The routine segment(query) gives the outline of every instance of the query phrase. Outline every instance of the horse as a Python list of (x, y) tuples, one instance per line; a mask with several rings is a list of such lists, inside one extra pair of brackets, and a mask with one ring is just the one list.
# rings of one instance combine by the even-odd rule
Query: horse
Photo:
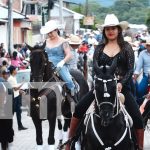
[[(41, 122), (42, 124), (42, 119), (40, 119), (38, 113), (39, 109), (40, 98), (42, 97), (43, 93), (46, 93), (47, 101), (47, 108), (48, 110), (47, 115), (48, 113), (47, 119), (49, 122), (50, 128), (48, 140), (48, 144), (51, 145), (50, 150), (54, 149), (54, 145), (55, 141), (54, 136), (55, 127), (56, 119), (56, 112), (57, 108), (56, 104), (57, 102), (56, 95), (53, 91), (48, 88), (47, 88), (40, 91), (34, 89), (30, 89), (31, 101), (31, 116), (36, 129), (36, 139), (37, 145), (41, 145), (43, 144), (42, 135), (42, 127)], [(30, 54), (30, 58), (31, 74), (30, 81), (39, 82), (46, 82), (46, 84), (50, 82), (62, 81), (58, 75), (57, 76), (52, 62), (48, 61), (48, 56), (46, 52), (45, 51), (46, 42), (44, 42), (43, 45), (36, 45), (32, 47), (27, 44), (28, 49), (32, 52)], [(73, 80), (76, 86), (78, 86), (77, 89), (77, 96), (79, 100), (84, 94), (88, 92), (88, 85), (84, 78), (82, 74), (76, 70), (70, 70), (72, 77), (73, 75)], [(70, 100), (68, 103), (69, 96), (70, 97), (67, 91), (65, 86), (63, 86), (63, 99), (61, 108), (63, 112), (61, 113), (63, 114), (67, 117), (65, 131), (70, 125), (70, 120), (72, 116), (72, 113), (70, 109), (71, 108), (70, 104)], [(58, 128), (61, 129), (62, 127), (59, 120), (58, 124)], [(70, 110), (65, 110), (68, 108)]]
[(86, 116), (85, 122), (84, 120), (85, 128), (83, 134), (82, 145), (82, 149), (89, 150), (135, 150), (135, 146), (134, 141), (132, 137), (133, 133), (131, 127), (132, 129), (132, 121), (130, 116), (129, 116), (121, 102), (119, 100), (117, 90), (117, 79), (114, 73), (115, 71), (116, 65), (116, 61), (114, 60), (111, 66), (99, 66), (96, 62), (95, 67), (95, 71), (94, 86), (95, 102), (95, 106), (94, 104), (95, 111)]

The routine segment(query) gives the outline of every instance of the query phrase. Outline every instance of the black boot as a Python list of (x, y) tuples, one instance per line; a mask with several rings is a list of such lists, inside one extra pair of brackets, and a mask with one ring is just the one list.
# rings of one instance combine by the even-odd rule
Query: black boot
[(137, 129), (135, 130), (137, 141), (137, 142), (139, 149), (137, 150), (143, 150), (144, 144), (144, 129)]
[[(75, 136), (76, 131), (78, 126), (80, 122), (80, 119), (73, 117), (72, 117), (70, 125), (69, 136), (68, 138), (70, 139)], [(66, 146), (65, 150), (70, 150), (70, 145), (69, 142)]]
[(17, 130), (24, 130), (29, 129), (23, 126), (21, 126), (17, 128), (19, 129)]

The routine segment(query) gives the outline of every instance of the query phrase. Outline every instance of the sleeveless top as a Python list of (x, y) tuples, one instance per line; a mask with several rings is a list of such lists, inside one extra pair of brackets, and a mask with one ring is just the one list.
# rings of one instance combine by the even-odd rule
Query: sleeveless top
[(51, 48), (45, 47), (45, 51), (47, 52), (48, 58), (49, 61), (53, 62), (54, 66), (56, 66), (58, 62), (59, 62), (64, 59), (65, 55), (63, 47), (63, 43), (58, 46)]

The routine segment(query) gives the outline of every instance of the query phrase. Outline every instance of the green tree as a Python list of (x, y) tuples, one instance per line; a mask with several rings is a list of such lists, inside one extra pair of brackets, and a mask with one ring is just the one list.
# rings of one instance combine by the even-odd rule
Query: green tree
[[(128, 23), (143, 24), (148, 24), (149, 28), (150, 26), (150, 15), (149, 11), (150, 11), (149, 7), (150, 5), (149, 0), (116, 0), (113, 6), (109, 7), (103, 7), (95, 0), (87, 0), (89, 1), (88, 8), (89, 14), (94, 16), (95, 18), (95, 23), (103, 24), (104, 19), (106, 15), (106, 14), (113, 13), (117, 15), (120, 21), (125, 21), (123, 20), (130, 22)], [(79, 7), (80, 6), (73, 6), (72, 9), (73, 10), (80, 13), (85, 15), (86, 4), (84, 2), (84, 4)], [(82, 20), (81, 22), (83, 22)]]
[(150, 8), (149, 10), (148, 17), (146, 19), (146, 26), (147, 24), (149, 31), (150, 29)]

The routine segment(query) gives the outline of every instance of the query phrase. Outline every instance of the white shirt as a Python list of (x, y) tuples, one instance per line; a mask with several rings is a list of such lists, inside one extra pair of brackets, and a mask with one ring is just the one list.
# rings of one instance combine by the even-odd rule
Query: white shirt
[(93, 45), (98, 42), (97, 41), (96, 39), (92, 37), (93, 38), (88, 38), (88, 44), (91, 44)]
[[(8, 81), (12, 87), (13, 88), (20, 86), (18, 84), (15, 76), (10, 75), (10, 78), (9, 76)], [(17, 91), (13, 90), (14, 92), (14, 98), (18, 96), (19, 96), (19, 90), (15, 90)]]

